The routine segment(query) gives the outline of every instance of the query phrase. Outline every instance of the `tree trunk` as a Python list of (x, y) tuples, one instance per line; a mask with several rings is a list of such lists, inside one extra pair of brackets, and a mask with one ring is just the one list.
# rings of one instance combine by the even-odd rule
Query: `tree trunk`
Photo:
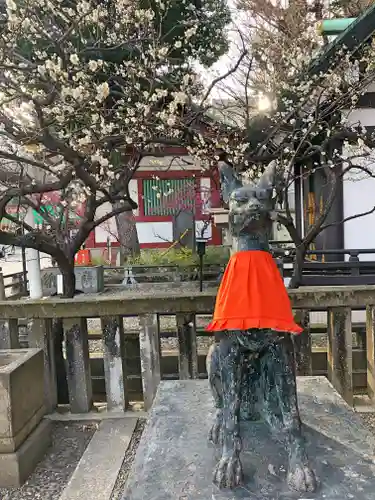
[(298, 288), (301, 284), (302, 280), (303, 266), (306, 252), (305, 248), (296, 247), (296, 257), (293, 270), (293, 274), (288, 288), (293, 289), (294, 289)]
[[(54, 354), (55, 358), (57, 384), (58, 404), (69, 404), (69, 393), (68, 389), (66, 367), (63, 352), (63, 344), (64, 338), (63, 323), (62, 319), (58, 318), (53, 323)], [(68, 298), (73, 298), (75, 294), (75, 285), (74, 260), (70, 259), (56, 259), (59, 268), (63, 277), (63, 282), (64, 296)]]
[(75, 287), (76, 282), (74, 268), (74, 261), (67, 260), (66, 262), (62, 263), (63, 262), (58, 262), (59, 267), (63, 277), (63, 283), (64, 297), (73, 298), (76, 292)]
[[(116, 223), (118, 236), (118, 240), (120, 245), (120, 262), (121, 264), (126, 261), (128, 257), (132, 257), (140, 255), (140, 248), (138, 236), (136, 227), (135, 218), (132, 211), (128, 211), (122, 213), (115, 216)], [(119, 208), (120, 205), (114, 203), (113, 209)]]

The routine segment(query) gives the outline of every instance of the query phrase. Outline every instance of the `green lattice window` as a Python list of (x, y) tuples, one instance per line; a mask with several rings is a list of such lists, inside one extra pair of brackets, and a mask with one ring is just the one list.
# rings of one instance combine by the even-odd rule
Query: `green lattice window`
[(183, 179), (151, 179), (143, 180), (144, 216), (172, 216), (181, 211), (194, 210), (196, 190), (195, 187), (195, 179), (191, 178)]

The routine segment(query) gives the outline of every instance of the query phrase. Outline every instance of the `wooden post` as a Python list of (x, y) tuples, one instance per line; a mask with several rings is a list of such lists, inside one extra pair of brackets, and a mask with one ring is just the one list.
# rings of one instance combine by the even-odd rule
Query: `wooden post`
[(19, 342), (19, 338), (18, 319), (11, 319), (7, 320), (0, 320), (0, 349), (17, 349), (20, 347)]
[(367, 384), (368, 394), (371, 400), (375, 402), (375, 305), (371, 305), (366, 307), (366, 340), (367, 348), (366, 352), (367, 360)]
[(102, 324), (103, 340), (104, 354), (103, 352), (107, 404), (108, 411), (115, 408), (126, 410), (129, 404), (127, 382), (127, 370), (125, 356), (125, 344), (123, 322), (123, 317), (102, 317)]
[(351, 310), (349, 307), (336, 307), (328, 309), (328, 346), (327, 350), (328, 372), (328, 378), (339, 393), (349, 405), (353, 405), (353, 374), (352, 351), (352, 333)]
[(148, 314), (140, 317), (140, 333), (139, 337), (140, 341), (140, 350), (141, 362), (142, 380), (144, 403), (146, 411), (150, 409), (152, 405), (161, 378), (160, 363), (160, 333), (159, 318), (157, 314)]
[(52, 323), (52, 319), (33, 319), (29, 328), (28, 343), (30, 348), (39, 348), (43, 349), (44, 355), (44, 379), (45, 401), (46, 411), (49, 413), (53, 412), (56, 408), (58, 400), (57, 395), (57, 386), (56, 369), (54, 353), (54, 344)]
[(71, 413), (86, 413), (90, 411), (92, 407), (92, 394), (91, 373), (90, 368), (87, 323), (86, 318), (70, 318), (63, 321), (66, 345), (67, 367), (67, 378)]
[(179, 349), (179, 376), (180, 380), (193, 379), (198, 377), (198, 357), (197, 352), (196, 329), (196, 322), (194, 314), (176, 314), (177, 333)]
[(312, 356), (311, 335), (309, 314), (309, 310), (298, 310), (295, 319), (300, 326), (304, 328), (304, 332), (302, 334), (293, 336), (296, 366), (296, 374), (299, 376), (312, 376)]

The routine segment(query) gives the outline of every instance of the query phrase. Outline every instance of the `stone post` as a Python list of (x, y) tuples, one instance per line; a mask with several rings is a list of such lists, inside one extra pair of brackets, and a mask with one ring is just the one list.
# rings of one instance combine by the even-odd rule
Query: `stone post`
[(45, 405), (47, 413), (53, 412), (56, 408), (58, 400), (57, 395), (57, 386), (56, 369), (54, 353), (54, 344), (52, 323), (52, 319), (33, 319), (28, 329), (28, 343), (30, 348), (38, 348), (43, 350), (44, 358), (44, 381)]
[(193, 379), (198, 377), (198, 357), (197, 352), (196, 329), (196, 322), (194, 314), (177, 314), (176, 317), (178, 342), (179, 346), (179, 376), (180, 380), (188, 379), (192, 378)]
[(149, 410), (151, 407), (161, 378), (160, 361), (160, 333), (159, 318), (157, 314), (147, 314), (140, 317), (140, 333), (139, 337), (140, 341), (140, 346), (141, 366), (143, 391), (145, 410)]
[(125, 354), (125, 344), (123, 322), (123, 317), (103, 317), (102, 321), (103, 343), (104, 351), (103, 355), (107, 401), (107, 406), (108, 410), (116, 408), (126, 410), (129, 405), (127, 383), (127, 372)]
[(351, 310), (349, 307), (337, 307), (328, 309), (328, 345), (327, 349), (328, 377), (336, 389), (349, 405), (353, 405), (353, 371), (352, 348), (352, 333)]
[(304, 333), (292, 337), (295, 350), (296, 372), (298, 376), (312, 376), (312, 356), (311, 335), (310, 324), (309, 311), (305, 310), (298, 310), (295, 316), (295, 320), (300, 326), (304, 328)]
[(19, 349), (19, 338), (18, 319), (10, 319), (8, 320), (0, 320), (0, 349)]
[(92, 407), (92, 393), (91, 374), (89, 356), (88, 335), (86, 318), (70, 318), (63, 321), (66, 345), (67, 367), (67, 378), (71, 413), (86, 413), (90, 411)]

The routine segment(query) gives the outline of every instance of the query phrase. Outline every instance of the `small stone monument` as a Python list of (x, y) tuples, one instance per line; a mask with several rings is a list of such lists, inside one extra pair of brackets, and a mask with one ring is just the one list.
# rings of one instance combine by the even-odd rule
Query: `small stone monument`
[[(76, 290), (86, 293), (99, 293), (103, 291), (104, 287), (104, 271), (103, 266), (75, 266)], [(41, 271), (43, 292), (43, 296), (49, 296), (57, 293), (59, 294), (63, 292), (63, 284), (61, 272), (56, 266), (51, 268), (46, 268)]]
[(51, 442), (51, 426), (49, 421), (43, 419), (45, 414), (44, 393), (44, 368), (43, 351), (39, 349), (17, 349), (13, 350), (0, 350), (0, 487), (9, 488), (18, 487), (24, 483), (44, 454)]

